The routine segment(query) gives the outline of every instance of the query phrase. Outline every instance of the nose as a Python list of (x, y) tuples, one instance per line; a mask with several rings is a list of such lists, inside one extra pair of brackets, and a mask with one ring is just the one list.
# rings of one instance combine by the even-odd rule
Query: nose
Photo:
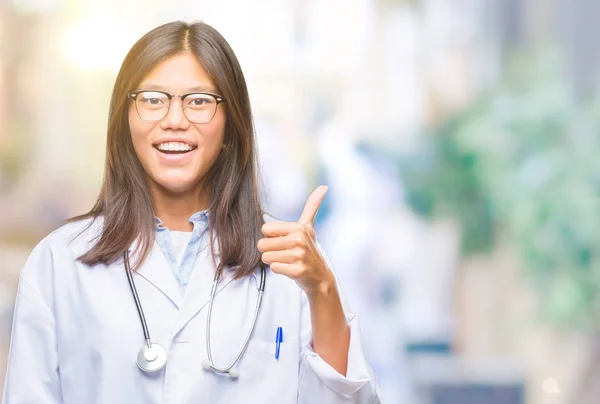
[(173, 97), (170, 102), (169, 111), (165, 117), (161, 122), (161, 128), (165, 130), (169, 129), (174, 130), (187, 130), (190, 125), (190, 121), (186, 117), (184, 113), (181, 99), (177, 97)]

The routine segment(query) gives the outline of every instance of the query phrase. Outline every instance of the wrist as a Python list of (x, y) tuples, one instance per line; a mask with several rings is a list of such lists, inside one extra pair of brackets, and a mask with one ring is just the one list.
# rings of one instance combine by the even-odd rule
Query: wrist
[(332, 299), (337, 297), (337, 286), (334, 278), (332, 276), (327, 279), (320, 281), (311, 291), (307, 291), (307, 295), (308, 299), (311, 303), (324, 302)]

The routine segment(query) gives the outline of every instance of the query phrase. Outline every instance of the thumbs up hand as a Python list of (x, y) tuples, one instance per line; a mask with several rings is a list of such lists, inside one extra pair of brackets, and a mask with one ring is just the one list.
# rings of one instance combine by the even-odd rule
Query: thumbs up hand
[(258, 241), (257, 247), (262, 253), (262, 261), (269, 265), (273, 272), (284, 275), (294, 280), (309, 296), (329, 291), (335, 284), (335, 278), (317, 248), (314, 226), (315, 217), (328, 189), (326, 186), (319, 186), (309, 197), (298, 222), (270, 222), (263, 225), (261, 231), (266, 236)]

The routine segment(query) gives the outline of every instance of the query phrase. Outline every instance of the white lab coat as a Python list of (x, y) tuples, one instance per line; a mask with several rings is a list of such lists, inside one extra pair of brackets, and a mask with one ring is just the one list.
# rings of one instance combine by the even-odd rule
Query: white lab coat
[[(138, 369), (135, 360), (139, 349), (144, 343), (143, 332), (121, 259), (111, 265), (86, 266), (75, 259), (90, 248), (102, 225), (99, 219), (75, 241), (69, 242), (88, 222), (70, 223), (53, 232), (36, 246), (21, 271), (17, 297), (3, 404), (64, 404), (242, 403), (381, 403), (375, 376), (364, 358), (357, 319), (353, 314), (347, 313), (351, 334), (347, 377), (341, 376), (310, 348), (311, 328), (309, 306), (304, 292), (290, 279), (267, 270), (264, 298), (256, 327), (246, 351), (238, 364), (239, 378), (235, 380), (202, 369), (202, 360), (207, 358), (206, 339), (206, 321), (214, 268), (207, 253), (200, 253), (186, 293), (182, 296), (169, 265), (156, 244), (143, 266), (133, 276), (145, 314), (152, 341), (162, 344), (168, 351), (168, 364), (160, 371), (149, 376)], [(228, 271), (220, 283), (213, 308), (211, 346), (216, 366), (227, 367), (238, 352), (249, 329), (255, 309), (260, 272), (258, 267), (253, 275), (234, 282)], [(279, 360), (275, 358), (275, 339), (277, 327), (283, 327), (283, 337)]]

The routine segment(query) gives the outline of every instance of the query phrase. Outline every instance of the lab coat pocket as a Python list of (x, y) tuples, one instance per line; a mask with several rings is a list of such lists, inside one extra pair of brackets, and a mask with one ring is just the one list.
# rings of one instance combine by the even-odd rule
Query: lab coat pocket
[(271, 342), (252, 339), (249, 343), (247, 348), (239, 363), (239, 380), (244, 387), (240, 389), (241, 399), (243, 394), (249, 394), (253, 397), (261, 397), (262, 402), (266, 403), (275, 402), (279, 403), (296, 402), (299, 361), (299, 344), (286, 342), (280, 344), (279, 358), (275, 358), (276, 346), (275, 341)]

